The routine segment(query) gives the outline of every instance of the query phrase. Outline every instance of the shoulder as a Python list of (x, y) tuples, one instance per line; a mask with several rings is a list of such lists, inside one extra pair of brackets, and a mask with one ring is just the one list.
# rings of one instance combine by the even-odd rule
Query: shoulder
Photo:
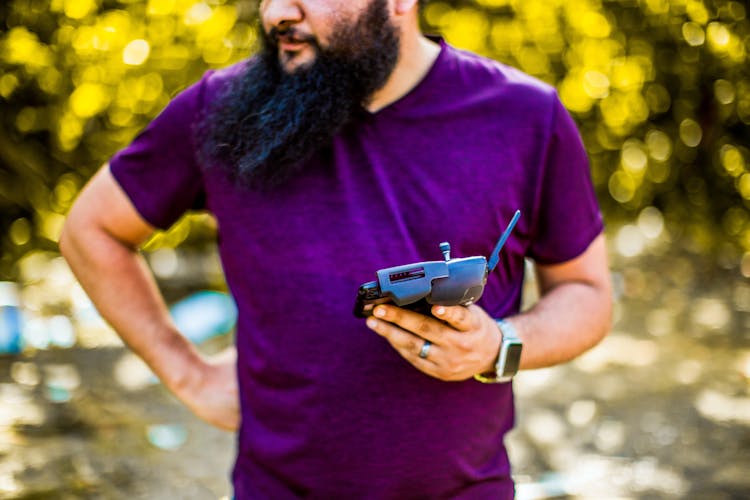
[(450, 77), (454, 84), (461, 87), (465, 92), (481, 96), (487, 99), (499, 99), (506, 103), (510, 102), (525, 106), (531, 106), (531, 110), (537, 108), (541, 111), (550, 112), (554, 102), (558, 100), (557, 93), (553, 86), (525, 73), (518, 69), (493, 59), (447, 45)]
[(504, 63), (454, 47), (440, 39), (441, 52), (435, 64), (422, 83), (399, 108), (402, 117), (412, 120), (432, 119), (441, 123), (462, 123), (472, 131), (480, 127), (497, 136), (508, 127), (522, 128), (527, 131), (533, 131), (535, 135), (543, 135), (556, 114), (558, 98), (554, 87)]
[(219, 95), (230, 85), (243, 75), (249, 66), (251, 66), (257, 57), (252, 57), (226, 67), (208, 71), (204, 74), (199, 83), (203, 85), (203, 91), (206, 97), (210, 99)]

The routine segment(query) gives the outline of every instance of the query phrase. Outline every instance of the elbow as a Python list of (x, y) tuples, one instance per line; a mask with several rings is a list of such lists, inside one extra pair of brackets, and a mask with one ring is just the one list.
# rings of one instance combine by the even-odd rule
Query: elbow
[(83, 236), (88, 230), (90, 226), (81, 218), (81, 214), (75, 205), (67, 217), (63, 225), (58, 242), (58, 247), (62, 256), (70, 263), (80, 251), (81, 246), (80, 241), (88, 236)]

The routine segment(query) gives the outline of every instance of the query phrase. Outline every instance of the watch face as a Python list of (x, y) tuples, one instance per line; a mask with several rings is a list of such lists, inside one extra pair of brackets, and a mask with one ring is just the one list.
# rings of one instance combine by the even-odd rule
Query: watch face
[(505, 359), (505, 364), (503, 372), (503, 375), (514, 375), (518, 371), (520, 363), (520, 359), (522, 348), (522, 343), (518, 342), (508, 343)]

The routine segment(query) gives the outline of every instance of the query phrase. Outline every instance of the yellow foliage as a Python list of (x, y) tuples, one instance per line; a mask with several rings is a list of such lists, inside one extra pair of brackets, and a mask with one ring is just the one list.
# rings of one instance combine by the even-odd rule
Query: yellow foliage
[(736, 177), (745, 173), (746, 169), (745, 161), (742, 154), (738, 148), (727, 143), (726, 145), (722, 146), (719, 152), (721, 164), (724, 168), (731, 176)]
[(669, 178), (672, 172), (672, 168), (668, 162), (658, 162), (650, 165), (647, 173), (647, 177), (649, 181), (656, 184), (665, 183)]
[(705, 34), (701, 26), (694, 22), (687, 22), (682, 24), (682, 34), (685, 40), (689, 45), (694, 46), (698, 46), (702, 45), (705, 41)]
[(594, 103), (594, 97), (588, 94), (585, 90), (585, 83), (584, 81), (585, 75), (580, 69), (576, 69), (568, 74), (558, 86), (558, 91), (562, 102), (569, 110), (579, 113), (586, 113), (591, 109)]
[(109, 104), (111, 100), (110, 90), (102, 85), (95, 83), (83, 83), (74, 90), (69, 99), (70, 110), (77, 116), (81, 118), (89, 118), (103, 111)]
[[(750, 36), (747, 2), (732, 0), (479, 0), (468, 2), (429, 1), (421, 11), (428, 32), (440, 32), (449, 43), (503, 61), (555, 86), (564, 105), (581, 121), (584, 140), (593, 150), (594, 180), (616, 202), (635, 208), (670, 188), (676, 179), (686, 182), (684, 165), (710, 158), (726, 186), (723, 192), (750, 201), (749, 153), (733, 130), (750, 123), (750, 76), (747, 58)], [(247, 56), (257, 44), (255, 4), (238, 0), (54, 0), (36, 2), (16, 1), (8, 3), (7, 31), (0, 34), (0, 101), (10, 107), (8, 123), (24, 135), (48, 129), (55, 148), (68, 153), (109, 154), (126, 143), (179, 89), (196, 80), (207, 67), (226, 65)], [(59, 187), (39, 198), (62, 208), (72, 190)], [(183, 240), (190, 225), (185, 223), (162, 243), (172, 246)], [(28, 221), (15, 224), (14, 241), (25, 242)], [(733, 234), (750, 242), (750, 230), (744, 222)], [(15, 102), (26, 95), (34, 95), (34, 103)], [(46, 235), (54, 237), (55, 230), (47, 223)], [(699, 196), (692, 196), (691, 203), (702, 203)], [(32, 22), (42, 12), (44, 22)], [(658, 126), (647, 121), (657, 116)]]
[(725, 105), (730, 104), (735, 100), (736, 95), (734, 86), (731, 82), (724, 79), (717, 79), (714, 83), (714, 94), (716, 98), (720, 103)]
[(76, 51), (78, 57), (82, 59), (89, 59), (97, 56), (97, 51), (109, 48), (101, 41), (95, 28), (91, 26), (82, 26), (75, 30), (73, 37), (72, 44), (73, 49)]
[(4, 99), (8, 99), (18, 86), (19, 82), (18, 78), (15, 74), (9, 73), (0, 76), (0, 94)]
[(45, 45), (40, 42), (38, 36), (22, 26), (18, 26), (11, 29), (7, 34), (0, 48), (0, 56), (4, 62), (8, 64), (21, 65), (31, 72), (36, 72), (52, 63), (52, 55), (50, 49)]
[(512, 3), (514, 3), (513, 0), (476, 0), (478, 5), (485, 7), (503, 7), (507, 6)]
[(65, 221), (64, 215), (50, 211), (39, 211), (37, 214), (39, 231), (41, 236), (51, 241), (56, 242), (58, 241)]
[(516, 57), (522, 70), (532, 75), (543, 77), (549, 74), (550, 70), (550, 61), (546, 54), (535, 47), (526, 46), (526, 47), (521, 48)]
[(626, 203), (632, 200), (638, 187), (638, 185), (632, 176), (623, 170), (618, 170), (613, 173), (609, 180), (608, 186), (610, 195), (619, 203)]
[(27, 106), (20, 111), (16, 116), (16, 127), (21, 133), (26, 133), (34, 129), (37, 119), (37, 111), (34, 107)]
[(604, 122), (614, 133), (622, 136), (626, 136), (636, 127), (642, 124), (648, 119), (649, 113), (648, 105), (640, 92), (618, 92), (612, 93), (600, 101), (600, 108)]
[(176, 8), (176, 0), (149, 0), (147, 7), (147, 12), (149, 16), (164, 16), (172, 14)]
[[(522, 39), (532, 42), (545, 52), (550, 53), (558, 54), (564, 50), (565, 42), (562, 33), (562, 29), (560, 25), (559, 8), (551, 2), (544, 8), (535, 8), (525, 7), (519, 13), (518, 21), (519, 27), (522, 33)], [(533, 4), (524, 4), (524, 6), (539, 5), (535, 3)]]
[(612, 61), (611, 78), (611, 83), (613, 87), (623, 91), (639, 91), (643, 86), (647, 76), (643, 66), (645, 64), (639, 64), (639, 61), (632, 57), (618, 58)]
[(62, 4), (63, 6), (63, 10), (66, 16), (72, 19), (81, 19), (94, 12), (98, 6), (97, 2), (94, 0), (63, 0)]
[(650, 157), (659, 162), (664, 162), (668, 160), (672, 153), (672, 142), (669, 136), (661, 130), (651, 129), (646, 135), (646, 143)]
[(435, 1), (427, 4), (424, 9), (423, 16), (425, 18), (426, 22), (433, 26), (438, 26), (442, 25), (444, 16), (448, 14), (453, 9), (447, 4), (439, 1)]
[(694, 119), (687, 118), (682, 120), (679, 126), (679, 134), (680, 138), (684, 144), (690, 147), (695, 147), (699, 145), (702, 139), (703, 132), (699, 124)]
[(707, 27), (707, 34), (710, 45), (715, 50), (721, 50), (725, 48), (729, 45), (731, 38), (731, 34), (727, 27), (721, 23), (717, 22), (712, 22)]
[(144, 63), (150, 54), (150, 46), (147, 40), (140, 39), (136, 39), (127, 44), (123, 49), (122, 58), (123, 62), (127, 65), (138, 66)]
[(594, 99), (600, 99), (608, 96), (610, 89), (610, 79), (604, 74), (595, 70), (589, 70), (584, 72), (583, 77), (582, 88), (586, 95)]
[(180, 31), (182, 27), (174, 16), (158, 16), (150, 19), (145, 31), (145, 37), (152, 48), (170, 44), (174, 41), (175, 37), (181, 35)]
[(152, 55), (151, 60), (157, 64), (160, 69), (177, 71), (184, 68), (193, 55), (189, 49), (183, 45), (170, 44), (164, 46), (155, 48)]
[(584, 68), (595, 69), (605, 74), (609, 73), (612, 61), (620, 57), (624, 54), (625, 50), (621, 43), (615, 40), (610, 40), (585, 39), (581, 41), (573, 44), (564, 55), (564, 59), (568, 67), (573, 68)]
[(149, 252), (164, 248), (175, 248), (184, 241), (190, 233), (192, 223), (196, 218), (189, 214), (182, 217), (167, 231), (156, 231), (142, 247), (144, 251)]
[(218, 6), (212, 10), (210, 17), (200, 24), (198, 28), (197, 39), (198, 43), (204, 43), (212, 41), (221, 41), (227, 35), (234, 25), (237, 19), (237, 8), (233, 5), (229, 6)]
[(711, 50), (728, 58), (732, 64), (741, 64), (745, 62), (746, 58), (746, 47), (742, 40), (726, 26), (719, 22), (710, 22), (707, 27), (706, 34)]
[(39, 71), (38, 83), (41, 90), (50, 95), (58, 95), (61, 91), (63, 87), (63, 75), (55, 67), (47, 67)]
[(594, 38), (605, 38), (611, 35), (611, 28), (607, 19), (600, 12), (592, 11), (586, 11), (580, 17), (580, 22), (574, 24), (584, 36)]
[(490, 38), (493, 48), (502, 54), (516, 53), (523, 45), (526, 35), (519, 22), (501, 21), (493, 24), (490, 31)]
[(652, 84), (647, 86), (644, 95), (644, 97), (650, 110), (655, 113), (662, 113), (667, 111), (671, 105), (671, 96), (668, 90), (660, 84)]
[(670, 2), (667, 0), (646, 0), (646, 4), (647, 8), (651, 13), (659, 15), (660, 14), (665, 14), (669, 12), (670, 6)]
[(61, 150), (66, 151), (71, 151), (77, 147), (80, 142), (83, 132), (83, 124), (80, 118), (72, 113), (64, 113), (58, 121), (57, 137)]
[(212, 17), (212, 10), (210, 6), (203, 2), (197, 2), (188, 9), (184, 14), (183, 19), (185, 24), (189, 26), (202, 24)]
[(103, 50), (110, 50), (115, 51), (119, 50), (131, 39), (136, 37), (140, 34), (142, 22), (130, 15), (127, 11), (119, 10), (113, 10), (107, 12), (98, 20), (94, 26), (96, 30), (96, 35)]
[(18, 218), (11, 224), (9, 234), (11, 240), (14, 244), (19, 246), (24, 245), (30, 241), (31, 237), (31, 226), (27, 218)]
[(60, 178), (54, 188), (53, 193), (53, 206), (56, 207), (56, 211), (64, 213), (68, 211), (79, 189), (79, 185), (77, 181), (77, 176), (72, 173), (67, 173)]
[(472, 51), (482, 53), (486, 51), (486, 38), (489, 31), (489, 23), (485, 15), (475, 9), (466, 7), (458, 9), (450, 10), (439, 20), (439, 25), (446, 39), (451, 43), (461, 48)]
[(737, 189), (741, 196), (746, 200), (750, 200), (750, 173), (745, 173), (737, 180)]
[(702, 0), (688, 0), (686, 7), (686, 11), (691, 20), (701, 25), (705, 25), (709, 19), (709, 14)]
[(621, 155), (620, 164), (623, 170), (635, 178), (640, 178), (644, 175), (648, 162), (648, 158), (645, 145), (639, 140), (631, 138), (625, 141), (621, 151)]

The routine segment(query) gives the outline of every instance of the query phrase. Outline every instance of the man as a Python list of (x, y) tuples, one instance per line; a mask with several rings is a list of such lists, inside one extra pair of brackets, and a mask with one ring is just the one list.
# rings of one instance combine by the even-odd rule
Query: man
[[(568, 361), (597, 343), (607, 331), (611, 307), (602, 225), (579, 136), (552, 89), (512, 69), (453, 48), (419, 33), (417, 0), (264, 0), (259, 7), (266, 39), (264, 51), (244, 63), (211, 73), (178, 96), (130, 146), (116, 155), (89, 183), (72, 209), (60, 242), (62, 252), (103, 315), (174, 393), (201, 418), (222, 428), (239, 429), (238, 454), (233, 476), (236, 498), (512, 498), (513, 486), (503, 438), (514, 422), (511, 385), (495, 371), (513, 373), (514, 331), (523, 344), (520, 369), (532, 369)], [(156, 227), (167, 227), (190, 208), (207, 208), (218, 220), (219, 247), (228, 284), (238, 305), (237, 359), (205, 360), (176, 330), (137, 249)], [(477, 305), (432, 308), (432, 317), (392, 306), (379, 306), (367, 323), (351, 313), (357, 287), (384, 267), (440, 258), (437, 243), (449, 240), (454, 256), (488, 255), (516, 208), (523, 212)], [(535, 260), (542, 296), (533, 310), (518, 314), (525, 256)]]

